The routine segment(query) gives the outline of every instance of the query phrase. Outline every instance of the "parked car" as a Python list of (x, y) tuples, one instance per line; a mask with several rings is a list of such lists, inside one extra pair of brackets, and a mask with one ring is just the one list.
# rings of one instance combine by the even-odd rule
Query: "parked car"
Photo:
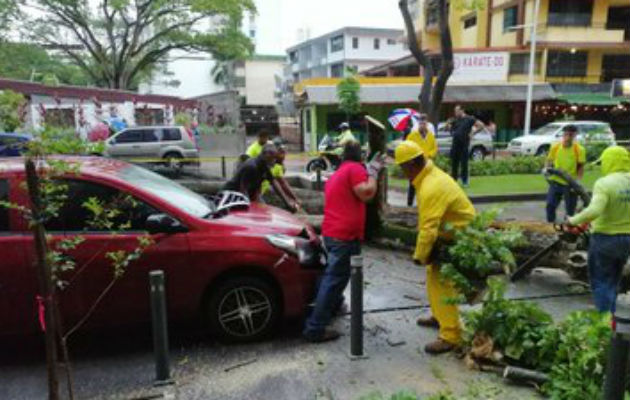
[(167, 166), (178, 167), (184, 164), (198, 164), (199, 151), (192, 137), (183, 126), (138, 126), (140, 127), (127, 128), (115, 134), (105, 141), (105, 155), (114, 158), (145, 160), (151, 162), (162, 160)]
[[(482, 160), (487, 156), (491, 154), (494, 148), (494, 139), (491, 133), (485, 129), (482, 130), (473, 135), (470, 145), (470, 158), (473, 160)], [(439, 154), (449, 155), (452, 147), (452, 134), (446, 127), (446, 123), (440, 123), (438, 126), (438, 131), (436, 134), (436, 139)], [(399, 139), (389, 143), (387, 152), (392, 154), (395, 148), (403, 139)]]
[[(87, 328), (108, 328), (140, 324), (150, 320), (149, 290), (148, 274), (155, 269), (165, 272), (169, 322), (202, 320), (220, 337), (238, 341), (251, 341), (271, 333), (281, 318), (301, 316), (313, 298), (317, 280), (325, 266), (325, 257), (319, 238), (311, 228), (288, 213), (264, 204), (250, 204), (246, 197), (237, 192), (224, 192), (208, 199), (170, 180), (138, 166), (103, 157), (75, 157), (63, 159), (80, 164), (80, 172), (70, 174), (62, 180), (68, 185), (70, 199), (46, 225), (52, 243), (69, 236), (83, 235), (86, 240), (68, 254), (77, 264), (77, 269), (65, 273), (60, 277), (71, 285), (60, 291), (60, 304), (65, 326), (71, 326), (83, 316), (112, 279), (113, 269), (104, 254), (114, 250), (134, 251), (139, 237), (149, 234), (154, 242), (115, 284), (89, 320)], [(17, 211), (0, 208), (0, 250), (3, 260), (0, 264), (0, 334), (27, 334), (39, 331), (36, 300), (38, 289), (34, 261), (35, 251), (28, 223)], [(0, 159), (0, 198), (27, 207), (28, 199), (22, 187), (25, 177), (22, 158)], [(91, 215), (83, 204), (93, 196), (108, 204), (116, 203), (120, 212), (115, 221), (116, 234), (106, 229), (98, 229), (87, 223)]]
[(615, 135), (611, 128), (609, 123), (598, 121), (563, 121), (550, 123), (536, 130), (529, 135), (516, 137), (508, 145), (508, 152), (514, 155), (536, 155), (540, 156), (546, 154), (549, 150), (552, 144), (560, 140), (562, 136), (564, 127), (568, 125), (575, 125), (578, 130), (577, 140), (584, 144), (590, 140), (595, 141), (601, 141), (610, 144), (615, 144)]
[(26, 147), (26, 144), (33, 139), (30, 134), (16, 133), (0, 133), (0, 157), (14, 157), (22, 155)]

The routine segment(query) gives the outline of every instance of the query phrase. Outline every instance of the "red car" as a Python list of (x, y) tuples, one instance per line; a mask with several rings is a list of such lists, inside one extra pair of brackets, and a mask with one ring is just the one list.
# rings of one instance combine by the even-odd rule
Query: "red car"
[[(168, 179), (137, 166), (114, 160), (95, 157), (65, 158), (80, 165), (80, 174), (69, 174), (64, 180), (68, 185), (68, 199), (56, 218), (47, 221), (47, 230), (53, 240), (80, 233), (86, 240), (70, 253), (78, 267), (62, 276), (69, 286), (58, 293), (65, 327), (71, 326), (85, 314), (113, 277), (113, 268), (103, 255), (112, 250), (134, 250), (139, 236), (149, 233), (155, 242), (127, 270), (89, 319), (88, 329), (146, 323), (150, 318), (148, 273), (153, 269), (165, 271), (169, 320), (173, 322), (194, 320), (199, 317), (218, 335), (233, 340), (247, 341), (258, 339), (270, 333), (281, 318), (302, 315), (313, 296), (317, 279), (323, 269), (325, 258), (319, 239), (311, 228), (284, 211), (261, 204), (252, 204), (241, 194), (226, 191), (211, 198), (205, 198)], [(36, 299), (38, 295), (33, 240), (26, 221), (18, 212), (0, 206), (0, 334), (29, 334), (39, 330)], [(86, 200), (94, 196), (106, 202), (121, 198), (121, 194), (133, 196), (132, 206), (121, 206), (119, 219), (131, 223), (120, 233), (94, 229), (85, 224), (91, 215), (84, 206)], [(25, 176), (22, 158), (0, 160), (0, 199), (27, 206), (29, 201), (23, 184)]]

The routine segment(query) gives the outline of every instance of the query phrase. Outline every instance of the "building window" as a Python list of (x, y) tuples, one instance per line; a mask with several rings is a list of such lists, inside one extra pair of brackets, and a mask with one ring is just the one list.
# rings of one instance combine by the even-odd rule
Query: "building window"
[(359, 38), (357, 37), (353, 37), (352, 40), (352, 45), (353, 49), (358, 49), (359, 47)]
[(375, 38), (374, 41), (374, 48), (375, 50), (379, 50), (380, 48), (380, 40), (379, 38)]
[(506, 8), (504, 11), (503, 26), (503, 30), (504, 32), (517, 25), (518, 6), (513, 6), (515, 7)]
[[(439, 4), (437, 0), (430, 0), (424, 4), (426, 4), (425, 13), (426, 18), (425, 19), (425, 29), (433, 28), (434, 26), (438, 25), (439, 21)], [(450, 1), (447, 0), (446, 7), (447, 8), (446, 13), (448, 17), (450, 8)]]
[(256, 34), (256, 30), (252, 29), (249, 32), (249, 37), (251, 38), (255, 38)]
[(393, 39), (389, 38), (391, 39), (387, 39), (387, 44), (390, 45), (396, 45), (396, 41), (397, 40)]
[(606, 25), (606, 30), (624, 30), (624, 41), (630, 41), (630, 9), (629, 5), (624, 7), (610, 7), (608, 11), (608, 15)]
[(343, 35), (339, 35), (330, 39), (331, 54), (333, 52), (343, 51), (344, 47), (344, 39)]
[(335, 78), (338, 77), (342, 77), (343, 75), (344, 66), (343, 63), (339, 63), (331, 65), (330, 69), (331, 77)]
[(464, 29), (466, 29), (474, 27), (477, 25), (477, 16), (475, 15), (469, 17), (464, 20)]
[[(529, 53), (512, 53), (510, 55), (509, 74), (529, 74)], [(535, 65), (534, 70), (536, 74), (540, 74), (540, 70), (542, 55), (539, 51), (537, 54), (536, 52)]]
[(74, 109), (70, 108), (50, 108), (46, 109), (46, 113), (44, 117), (44, 122), (49, 125), (61, 127), (75, 127), (75, 114)]
[(569, 1), (565, 0), (551, 0), (549, 6), (548, 24), (551, 26), (589, 26), (591, 23), (593, 4), (592, 0)]
[(588, 52), (578, 52), (550, 51), (548, 55), (547, 74), (550, 77), (585, 77), (587, 72)]
[(626, 54), (614, 54), (610, 55), (604, 55), (602, 65), (602, 82), (610, 82), (614, 79), (626, 79), (630, 78), (630, 55)]
[(297, 63), (299, 59), (297, 51), (291, 51), (289, 54), (289, 59), (291, 63)]
[(234, 87), (237, 88), (245, 88), (246, 86), (246, 78), (243, 76), (235, 76), (233, 80)]

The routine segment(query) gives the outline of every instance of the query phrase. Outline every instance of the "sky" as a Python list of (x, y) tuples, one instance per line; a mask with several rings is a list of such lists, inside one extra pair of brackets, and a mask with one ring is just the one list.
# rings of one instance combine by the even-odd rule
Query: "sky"
[(354, 26), (403, 29), (403, 24), (399, 9), (397, 0), (255, 0), (258, 9), (257, 26), (257, 54), (275, 54), (284, 55), (286, 48), (298, 43), (298, 33), (300, 29), (309, 31), (311, 39), (345, 26)]

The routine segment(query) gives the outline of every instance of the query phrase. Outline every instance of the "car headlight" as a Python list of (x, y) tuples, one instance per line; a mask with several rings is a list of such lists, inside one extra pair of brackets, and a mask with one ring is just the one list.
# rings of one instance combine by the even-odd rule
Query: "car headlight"
[(271, 245), (286, 252), (287, 253), (296, 257), (298, 261), (303, 267), (320, 269), (324, 267), (327, 262), (326, 254), (320, 243), (316, 241), (312, 241), (297, 237), (281, 234), (273, 234), (267, 235), (267, 239)]
[(298, 238), (297, 238), (282, 234), (271, 234), (266, 236), (267, 239), (271, 245), (277, 248), (296, 256), (298, 255), (298, 251), (296, 242)]

